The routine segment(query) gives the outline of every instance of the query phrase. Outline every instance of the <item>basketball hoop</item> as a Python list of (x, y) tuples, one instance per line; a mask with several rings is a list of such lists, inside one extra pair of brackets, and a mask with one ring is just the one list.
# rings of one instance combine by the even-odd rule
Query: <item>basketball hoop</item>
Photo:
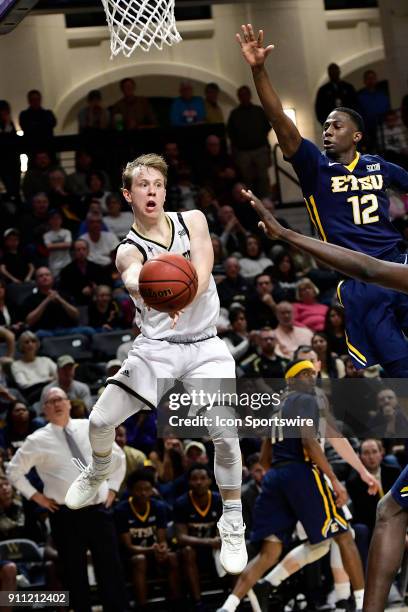
[(111, 37), (111, 58), (121, 53), (128, 57), (139, 47), (147, 53), (153, 44), (157, 49), (162, 50), (164, 44), (172, 45), (181, 41), (181, 37), (177, 30), (174, 12), (175, 0), (102, 0)]

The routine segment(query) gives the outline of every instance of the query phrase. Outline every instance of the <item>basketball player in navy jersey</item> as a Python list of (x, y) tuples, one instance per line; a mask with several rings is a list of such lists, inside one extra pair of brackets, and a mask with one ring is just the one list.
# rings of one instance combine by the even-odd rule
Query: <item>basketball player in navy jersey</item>
[[(70, 487), (66, 497), (67, 506), (76, 509), (87, 505), (111, 469), (112, 446), (115, 435), (115, 427), (140, 410), (155, 409), (161, 397), (167, 390), (165, 380), (182, 380), (187, 387), (194, 388), (192, 379), (235, 379), (235, 363), (226, 346), (216, 335), (216, 324), (219, 312), (219, 301), (214, 280), (211, 274), (213, 263), (213, 250), (206, 219), (200, 211), (195, 210), (183, 213), (164, 212), (166, 192), (167, 165), (163, 158), (154, 154), (146, 154), (129, 163), (123, 173), (123, 193), (134, 214), (134, 224), (117, 251), (116, 265), (136, 307), (136, 323), (141, 330), (121, 368), (115, 376), (107, 379), (107, 386), (92, 411), (90, 418), (90, 440), (93, 451), (92, 463), (86, 467)], [(221, 541), (220, 560), (226, 571), (233, 574), (241, 572), (247, 561), (240, 493), (242, 470), (241, 454), (237, 436), (228, 436), (222, 427), (215, 425), (208, 430), (215, 446), (214, 474), (223, 500), (223, 513), (218, 524)], [(141, 298), (138, 289), (139, 274), (145, 261), (157, 255), (170, 252), (180, 254), (190, 259), (198, 274), (198, 290), (194, 301), (180, 313), (166, 314), (147, 307)]]
[[(323, 126), (323, 153), (311, 142), (303, 138), (294, 124), (285, 114), (280, 100), (271, 83), (264, 64), (274, 46), (263, 47), (263, 31), (255, 36), (252, 25), (242, 26), (242, 36), (237, 34), (244, 58), (251, 67), (255, 84), (262, 104), (276, 134), (284, 156), (292, 165), (299, 179), (310, 217), (321, 239), (387, 261), (407, 264), (407, 254), (403, 252), (402, 238), (389, 221), (389, 201), (385, 190), (391, 186), (397, 190), (408, 191), (408, 172), (376, 155), (360, 155), (356, 148), (363, 135), (363, 123), (359, 114), (348, 108), (338, 108), (331, 112)], [(339, 297), (345, 309), (348, 350), (357, 368), (364, 368), (380, 362), (389, 377), (408, 377), (408, 343), (401, 329), (408, 326), (408, 298), (404, 295), (354, 280), (347, 280), (339, 285)]]
[[(408, 466), (406, 466), (391, 489), (380, 501), (377, 507), (377, 516), (376, 525), (370, 547), (363, 610), (367, 612), (384, 612), (390, 588), (401, 563), (406, 544), (406, 535), (408, 527)], [(406, 265), (384, 261), (335, 245), (319, 241), (282, 227), (276, 219), (250, 191), (243, 191), (243, 194), (252, 205), (261, 218), (259, 225), (270, 239), (282, 240), (310, 254), (323, 263), (349, 276), (368, 283), (375, 283), (384, 287), (408, 294), (408, 269)]]

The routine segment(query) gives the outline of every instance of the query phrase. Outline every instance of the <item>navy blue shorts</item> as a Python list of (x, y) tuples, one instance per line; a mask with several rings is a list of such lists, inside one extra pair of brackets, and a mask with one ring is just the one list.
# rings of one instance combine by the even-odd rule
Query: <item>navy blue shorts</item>
[(251, 542), (258, 542), (264, 540), (269, 536), (273, 535), (277, 537), (284, 543), (288, 543), (299, 520), (302, 524), (311, 544), (318, 543), (347, 530), (348, 524), (341, 509), (336, 507), (333, 494), (331, 490), (319, 469), (307, 463), (297, 462), (271, 468), (265, 476), (262, 482), (262, 490), (255, 503), (253, 515), (253, 528), (251, 534)]
[(401, 473), (398, 478), (395, 482), (391, 489), (391, 493), (395, 501), (404, 509), (408, 509), (408, 466), (406, 466)]
[[(408, 295), (374, 285), (350, 279), (339, 283), (337, 292), (340, 303), (344, 306), (348, 350), (357, 369), (361, 369), (374, 364), (385, 364), (398, 360), (408, 359), (408, 343), (401, 329), (408, 327)], [(395, 262), (406, 264), (408, 259), (406, 254), (401, 254), (390, 259)]]

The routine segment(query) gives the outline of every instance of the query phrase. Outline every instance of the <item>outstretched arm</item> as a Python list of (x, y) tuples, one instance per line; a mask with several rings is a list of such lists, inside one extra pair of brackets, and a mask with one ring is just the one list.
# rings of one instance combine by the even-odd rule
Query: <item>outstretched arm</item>
[(404, 265), (380, 260), (367, 255), (305, 236), (289, 229), (283, 228), (276, 219), (250, 191), (243, 190), (244, 195), (262, 219), (259, 225), (269, 238), (283, 240), (310, 254), (323, 263), (344, 274), (365, 282), (378, 284), (386, 288), (408, 293), (408, 267)]
[(295, 154), (301, 143), (301, 136), (296, 126), (284, 112), (281, 100), (272, 85), (265, 67), (265, 60), (274, 48), (273, 45), (263, 47), (264, 37), (263, 30), (259, 31), (256, 38), (251, 24), (242, 25), (242, 35), (238, 34), (236, 36), (237, 40), (241, 47), (242, 53), (244, 58), (250, 66), (252, 70), (254, 82), (260, 99), (265, 112), (277, 136), (279, 144), (285, 157), (290, 158)]

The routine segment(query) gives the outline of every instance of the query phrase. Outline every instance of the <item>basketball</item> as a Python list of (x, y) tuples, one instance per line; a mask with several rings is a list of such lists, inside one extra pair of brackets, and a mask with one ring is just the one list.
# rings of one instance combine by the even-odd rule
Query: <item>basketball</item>
[(192, 302), (197, 292), (198, 282), (198, 277), (193, 265), (181, 255), (168, 253), (160, 255), (148, 260), (143, 266), (139, 278), (139, 291), (145, 303), (156, 310), (167, 313), (181, 310)]

